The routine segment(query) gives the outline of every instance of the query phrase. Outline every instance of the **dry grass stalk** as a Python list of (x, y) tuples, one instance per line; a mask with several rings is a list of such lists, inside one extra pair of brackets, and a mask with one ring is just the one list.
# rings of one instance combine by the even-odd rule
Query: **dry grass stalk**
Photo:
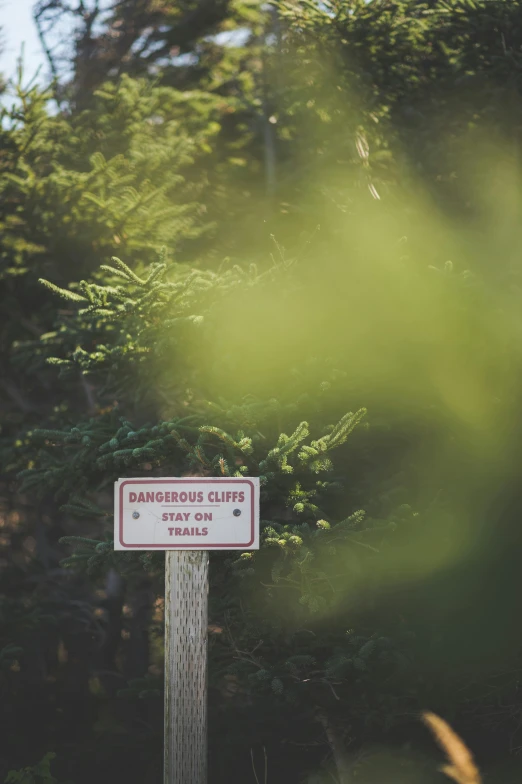
[(445, 752), (451, 764), (444, 765), (440, 770), (459, 784), (481, 784), (481, 776), (471, 753), (462, 740), (443, 719), (431, 712), (425, 712), (422, 716), (424, 722), (432, 732), (439, 745)]

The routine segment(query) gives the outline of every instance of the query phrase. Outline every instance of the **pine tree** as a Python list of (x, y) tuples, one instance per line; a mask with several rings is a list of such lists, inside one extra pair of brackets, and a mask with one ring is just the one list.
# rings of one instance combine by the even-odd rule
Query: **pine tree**
[[(18, 494), (13, 478), (21, 434), (44, 422), (58, 428), (74, 423), (78, 410), (98, 411), (89, 385), (80, 373), (62, 385), (45, 362), (45, 353), (24, 348), (24, 344), (42, 336), (42, 346), (57, 341), (51, 333), (56, 320), (72, 315), (66, 303), (55, 308), (42, 294), (37, 278), (44, 275), (66, 286), (73, 268), (87, 277), (104, 254), (107, 261), (115, 246), (122, 248), (138, 270), (157, 243), (168, 242), (171, 248), (190, 256), (189, 246), (211, 228), (200, 198), (206, 180), (202, 160), (208, 156), (221, 114), (211, 96), (195, 90), (189, 97), (170, 88), (155, 87), (126, 77), (98, 92), (90, 109), (82, 113), (48, 113), (48, 93), (30, 85), (25, 88), (22, 72), (15, 87), (17, 106), (2, 108), (0, 284), (4, 317), (0, 341), (0, 400), (2, 457), (1, 490), (4, 529), (0, 608), (3, 629), (0, 647), (7, 652), (1, 678), (6, 699), (0, 721), (11, 755), (0, 759), (0, 775), (27, 763), (27, 744), (42, 744), (41, 755), (49, 750), (46, 731), (69, 737), (90, 727), (89, 666), (110, 672), (101, 677), (109, 694), (120, 688), (122, 675), (112, 675), (122, 621), (122, 580), (115, 574), (108, 576), (106, 604), (97, 608), (108, 621), (107, 635), (91, 611), (98, 601), (84, 578), (69, 580), (58, 565), (63, 552), (57, 543), (62, 531), (56, 502), (47, 499), (34, 508), (29, 497)], [(149, 635), (150, 592), (141, 572), (128, 590), (129, 602), (137, 609), (125, 678), (142, 669), (143, 648), (133, 642)], [(59, 673), (52, 690), (48, 683)]]
[[(469, 202), (469, 171), (477, 169), (477, 158), (487, 156), (478, 166), (485, 174), (480, 187), (488, 187), (486, 179), (491, 149), (476, 146), (486, 137), (491, 145), (502, 145), (515, 166), (519, 166), (521, 89), (518, 55), (522, 32), (520, 5), (478, 0), (471, 2), (436, 0), (421, 3), (404, 0), (361, 2), (357, 0), (333, 0), (325, 2), (281, 1), (278, 5), (286, 27), (285, 47), (291, 53), (285, 71), (307, 73), (308, 95), (297, 80), (289, 80), (290, 96), (284, 99), (287, 106), (292, 103), (297, 123), (305, 127), (314, 124), (318, 128), (321, 156), (319, 166), (345, 165), (357, 148), (370, 185), (386, 193), (399, 174), (403, 183), (408, 170), (414, 180), (421, 176), (424, 187), (428, 186), (442, 207), (473, 215)], [(350, 203), (350, 192), (344, 198), (335, 180), (329, 188), (344, 206)], [(455, 182), (466, 179), (468, 200)], [(309, 143), (303, 160), (315, 157)], [(351, 132), (343, 135), (343, 123)]]
[[(438, 136), (446, 126), (456, 135), (471, 121), (484, 129), (504, 101), (506, 81), (517, 92), (517, 3), (280, 3), (278, 16), (244, 47), (226, 51), (207, 37), (228, 24), (224, 6), (213, 9), (223, 17), (184, 40), (185, 52), (201, 51), (201, 66), (157, 63), (157, 84), (133, 76), (149, 69), (145, 51), (129, 59), (129, 71), (51, 116), (40, 90), (19, 90), (21, 108), (4, 112), (1, 142), (2, 300), (7, 317), (2, 336), (2, 519), (0, 590), (0, 724), (10, 758), (0, 759), (2, 769), (25, 767), (55, 748), (77, 779), (158, 778), (161, 738), (163, 562), (159, 554), (115, 554), (112, 547), (112, 481), (124, 475), (256, 475), (262, 478), (262, 547), (258, 554), (212, 557), (211, 648), (212, 753), (218, 777), (229, 780), (231, 765), (250, 776), (250, 748), (266, 745), (270, 758), (304, 774), (331, 752), (341, 775), (349, 763), (346, 745), (409, 737), (411, 717), (422, 705), (459, 716), (461, 693), (474, 709), (473, 730), (491, 726), (489, 694), (500, 674), (516, 704), (516, 651), (483, 666), (477, 659), (511, 639), (504, 626), (518, 613), (504, 540), (516, 556), (519, 497), (507, 478), (518, 463), (518, 294), (462, 272), (483, 256), (504, 272), (510, 264), (475, 242), (470, 257), (447, 263), (440, 224), (410, 220), (390, 206), (405, 157), (444, 180), (451, 169)], [(252, 173), (256, 192), (267, 148), (277, 153), (275, 190), (257, 211), (241, 188)], [(455, 543), (468, 555), (488, 551), (479, 569), (456, 563)], [(239, 264), (222, 261), (214, 239), (228, 234)], [(164, 44), (177, 25), (154, 27), (146, 45)], [(452, 113), (466, 78), (481, 85)], [(126, 20), (119, 5), (110, 24), (132, 27), (136, 5)], [(513, 521), (506, 523), (501, 506), (509, 491), (514, 497)], [(258, 119), (273, 127), (273, 148), (263, 140)], [(497, 721), (515, 729), (517, 717), (509, 708)], [(169, 250), (149, 267), (155, 250), (165, 242)], [(494, 587), (487, 571), (499, 549)], [(456, 608), (467, 612), (466, 622), (449, 620)], [(442, 186), (463, 201), (452, 180)], [(471, 686), (466, 654), (475, 657)], [(429, 105), (437, 115), (428, 128)]]
[[(124, 475), (182, 475), (186, 472), (219, 476), (260, 475), (262, 490), (262, 550), (257, 554), (212, 557), (212, 624), (222, 631), (213, 648), (215, 686), (232, 681), (257, 704), (268, 703), (284, 720), (299, 712), (301, 726), (285, 735), (291, 740), (304, 741), (319, 720), (327, 734), (335, 731), (341, 739), (369, 697), (368, 686), (375, 679), (392, 676), (395, 690), (408, 661), (404, 640), (384, 633), (347, 630), (345, 605), (353, 588), (347, 577), (351, 570), (370, 569), (379, 547), (397, 526), (410, 526), (414, 518), (408, 507), (391, 506), (377, 519), (353, 509), (343, 515), (350, 493), (334, 457), (364, 420), (364, 410), (346, 414), (335, 424), (326, 425), (325, 414), (304, 386), (298, 402), (255, 399), (208, 402), (203, 378), (192, 364), (190, 348), (197, 341), (204, 355), (223, 297), (237, 298), (250, 289), (256, 297), (281, 286), (294, 286), (283, 268), (261, 271), (233, 268), (217, 273), (183, 270), (162, 258), (144, 274), (137, 275), (124, 261), (115, 258), (100, 270), (99, 282), (84, 282), (76, 289), (64, 289), (44, 280), (48, 293), (69, 303), (69, 314), (54, 333), (19, 348), (23, 355), (37, 353), (58, 370), (65, 390), (73, 390), (78, 372), (86, 378), (96, 403), (94, 413), (59, 426), (55, 416), (25, 435), (11, 455), (11, 471), (20, 469), (21, 492), (43, 502), (51, 498), (60, 503), (65, 527), (86, 533), (64, 538), (74, 549), (62, 566), (85, 572), (96, 584), (114, 569), (133, 587), (140, 583), (139, 571), (145, 568), (159, 599), (161, 595), (162, 554), (115, 553), (112, 548), (111, 493), (113, 480)], [(147, 681), (145, 668), (121, 695), (154, 699), (161, 694), (161, 679)], [(397, 713), (396, 693), (383, 691), (371, 710)], [(312, 417), (310, 422), (298, 418), (305, 412)], [(360, 605), (353, 619), (365, 611)], [(354, 703), (354, 688), (361, 696)]]
[[(93, 107), (82, 113), (49, 115), (47, 108), (48, 94), (36, 87), (23, 88), (23, 75), (20, 71), (16, 94), (18, 105), (2, 109), (2, 131), (0, 277), (5, 315), (0, 343), (4, 411), (16, 426), (21, 416), (38, 420), (46, 404), (37, 386), (51, 383), (44, 371), (37, 382), (31, 382), (23, 366), (12, 362), (12, 343), (47, 332), (54, 319), (34, 282), (43, 273), (63, 284), (69, 281), (71, 263), (81, 273), (89, 274), (102, 256), (109, 257), (115, 247), (120, 247), (134, 263), (144, 262), (151, 248), (167, 242), (171, 250), (189, 252), (189, 246), (212, 228), (200, 199), (205, 182), (204, 159), (218, 127), (219, 112), (212, 98), (205, 93), (194, 92), (188, 97), (169, 88), (149, 88), (146, 83), (125, 78), (117, 84), (109, 84), (97, 93)], [(86, 388), (80, 383), (79, 392), (85, 400)], [(52, 395), (48, 388), (48, 402), (52, 407)], [(27, 369), (35, 370), (32, 360)]]
[[(224, 95), (236, 94), (247, 75), (244, 71), (245, 41), (262, 26), (265, 11), (258, 2), (249, 0), (235, 3), (225, 0), (211, 3), (204, 0), (185, 0), (181, 3), (168, 2), (161, 6), (145, 0), (116, 3), (104, 9), (94, 2), (81, 9), (64, 6), (58, 9), (44, 2), (35, 5), (35, 20), (47, 44), (47, 50), (52, 64), (60, 55), (56, 31), (65, 19), (77, 26), (73, 49), (67, 52), (68, 59), (73, 62), (74, 74), (70, 87), (72, 100), (85, 104), (94, 90), (107, 80), (126, 74), (137, 77), (161, 75), (162, 82), (180, 89), (213, 89)], [(54, 70), (60, 70), (57, 61)]]

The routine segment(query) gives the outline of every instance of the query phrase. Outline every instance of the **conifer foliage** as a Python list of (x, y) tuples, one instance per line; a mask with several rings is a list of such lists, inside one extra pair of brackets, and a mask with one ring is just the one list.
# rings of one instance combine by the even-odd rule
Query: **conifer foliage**
[[(0, 774), (11, 781), (154, 782), (162, 778), (163, 554), (113, 552), (113, 481), (124, 476), (258, 476), (261, 484), (261, 546), (259, 552), (212, 553), (209, 627), (211, 784), (248, 779), (265, 753), (272, 783), (352, 779), (359, 753), (373, 744), (409, 742), (423, 708), (500, 734), (499, 748), (514, 744), (520, 725), (518, 619), (518, 557), (520, 496), (512, 465), (519, 465), (519, 291), (508, 219), (516, 215), (516, 189), (493, 242), (495, 262), (483, 264), (495, 286), (481, 286), (481, 271), (446, 260), (444, 242), (458, 255), (464, 246), (434, 223), (432, 248), (417, 218), (422, 200), (403, 207), (398, 191), (414, 177), (458, 215), (473, 215), (473, 202), (459, 190), (466, 167), (453, 161), (461, 132), (507, 132), (512, 164), (519, 154), (521, 4), (484, 0), (279, 2), (269, 7), (253, 2), (115, 3), (104, 16), (97, 2), (75, 5), (40, 1), (37, 17), (77, 18), (72, 81), (47, 90), (25, 83), (21, 68), (15, 88), (17, 104), (0, 110), (0, 293), (4, 317), (0, 331), (0, 734)], [(473, 632), (461, 619), (481, 589)], [(504, 515), (499, 499), (510, 493), (515, 511)]]
[[(121, 476), (164, 475), (260, 476), (262, 509), (261, 552), (229, 557), (213, 556), (212, 624), (222, 631), (212, 650), (216, 659), (211, 671), (217, 690), (227, 677), (254, 700), (271, 696), (282, 703), (284, 715), (299, 708), (311, 723), (326, 722), (342, 735), (354, 710), (353, 687), (363, 691), (365, 678), (374, 678), (382, 670), (399, 677), (404, 664), (403, 640), (346, 629), (342, 620), (330, 627), (326, 637), (317, 628), (349, 598), (348, 562), (360, 569), (365, 559), (378, 557), (379, 547), (402, 524), (408, 525), (413, 513), (406, 507), (390, 508), (386, 519), (374, 519), (349, 506), (343, 474), (335, 468), (336, 456), (364, 420), (365, 410), (345, 414), (335, 423), (328, 424), (316, 409), (311, 422), (300, 420), (299, 414), (310, 409), (306, 393), (298, 406), (252, 398), (240, 404), (211, 403), (197, 386), (197, 368), (191, 367), (190, 347), (194, 340), (203, 346), (215, 328), (214, 312), (223, 297), (280, 286), (284, 271), (275, 267), (265, 272), (234, 267), (217, 272), (187, 270), (162, 258), (139, 274), (118, 257), (100, 268), (96, 283), (85, 281), (67, 290), (42, 280), (45, 296), (67, 301), (69, 315), (51, 332), (18, 348), (21, 353), (37, 354), (55, 369), (66, 389), (74, 390), (78, 373), (85, 377), (97, 401), (91, 417), (78, 413), (69, 426), (41, 423), (24, 435), (10, 455), (11, 470), (18, 469), (21, 492), (35, 499), (57, 501), (68, 528), (85, 533), (65, 536), (61, 542), (73, 548), (61, 565), (98, 582), (115, 570), (133, 585), (148, 573), (161, 599), (162, 554), (114, 553), (112, 541), (112, 483)], [(172, 413), (164, 419), (151, 418), (170, 395)], [(159, 684), (149, 689), (143, 682), (137, 690), (153, 699)], [(181, 391), (190, 382), (192, 388), (190, 401), (183, 402)]]

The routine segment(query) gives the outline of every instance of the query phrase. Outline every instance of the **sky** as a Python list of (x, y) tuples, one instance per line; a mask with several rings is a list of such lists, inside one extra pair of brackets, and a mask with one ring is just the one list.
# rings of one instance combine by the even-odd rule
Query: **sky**
[(32, 8), (35, 0), (0, 0), (0, 23), (2, 42), (2, 50), (0, 54), (0, 71), (6, 78), (14, 75), (22, 43), (25, 42), (25, 73), (27, 82), (41, 65), (43, 71), (47, 71), (47, 65), (40, 44), (32, 17)]

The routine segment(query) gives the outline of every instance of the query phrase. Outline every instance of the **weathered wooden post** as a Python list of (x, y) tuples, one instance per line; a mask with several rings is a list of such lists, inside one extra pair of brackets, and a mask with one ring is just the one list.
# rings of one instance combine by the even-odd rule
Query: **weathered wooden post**
[(119, 479), (115, 484), (114, 546), (116, 550), (166, 550), (165, 587), (165, 718), (164, 741), (164, 784), (207, 784), (207, 643), (208, 621), (208, 550), (251, 550), (259, 548), (259, 478), (212, 478), (186, 477), (182, 478)]
[(164, 784), (206, 784), (207, 776), (207, 650), (208, 610), (207, 606), (208, 584), (208, 551), (166, 551), (165, 590), (165, 715), (164, 738)]

